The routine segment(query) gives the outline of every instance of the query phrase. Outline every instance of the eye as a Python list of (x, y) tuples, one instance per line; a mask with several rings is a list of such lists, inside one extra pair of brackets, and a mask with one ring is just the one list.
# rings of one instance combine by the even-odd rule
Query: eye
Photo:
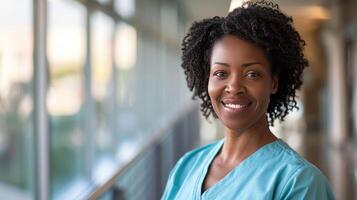
[(219, 78), (224, 78), (226, 76), (226, 72), (222, 71), (216, 71), (216, 73), (215, 71), (213, 75)]
[(246, 76), (251, 79), (255, 79), (261, 76), (260, 75), (258, 72), (252, 71), (250, 71), (246, 73)]

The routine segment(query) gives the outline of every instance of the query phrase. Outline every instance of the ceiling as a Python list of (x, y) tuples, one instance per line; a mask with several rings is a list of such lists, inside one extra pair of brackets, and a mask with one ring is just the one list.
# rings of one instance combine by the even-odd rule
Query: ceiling
[(186, 9), (187, 13), (190, 17), (189, 16), (191, 22), (193, 21), (202, 19), (215, 16), (225, 16), (227, 13), (229, 9), (230, 3), (231, 0), (181, 0), (185, 9)]
[[(287, 14), (292, 16), (295, 20), (296, 26), (301, 26), (307, 28), (306, 26), (311, 26), (311, 21), (324, 20), (328, 18), (329, 16), (326, 6), (330, 0), (274, 0), (279, 6), (282, 11)], [(188, 24), (191, 24), (193, 21), (215, 16), (223, 16), (227, 15), (230, 6), (231, 0), (180, 0), (183, 4), (184, 8), (187, 12), (189, 19)]]
[[(218, 15), (219, 16), (223, 16), (227, 14), (231, 1), (232, 0), (181, 0), (190, 17), (194, 20), (197, 20)], [(298, 11), (308, 6), (323, 6), (327, 4), (330, 0), (274, 0), (279, 6), (282, 11), (297, 13), (294, 11)]]

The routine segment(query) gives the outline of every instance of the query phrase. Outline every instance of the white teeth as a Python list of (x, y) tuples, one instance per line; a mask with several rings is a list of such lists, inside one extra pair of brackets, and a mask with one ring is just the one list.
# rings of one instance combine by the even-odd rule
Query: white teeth
[(236, 108), (242, 108), (248, 106), (246, 105), (232, 104), (225, 104), (226, 107), (238, 109)]

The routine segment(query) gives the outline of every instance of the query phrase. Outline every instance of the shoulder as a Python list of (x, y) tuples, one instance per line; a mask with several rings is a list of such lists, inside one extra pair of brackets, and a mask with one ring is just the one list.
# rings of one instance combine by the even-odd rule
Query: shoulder
[(175, 166), (171, 171), (169, 179), (173, 179), (176, 182), (182, 182), (188, 176), (198, 170), (203, 166), (205, 162), (204, 162), (213, 152), (216, 148), (218, 148), (222, 141), (218, 141), (211, 143), (201, 147), (195, 149), (188, 152), (183, 156), (179, 159)]
[(216, 141), (214, 142), (203, 146), (190, 151), (184, 154), (185, 155), (181, 157), (177, 163), (177, 165), (182, 164), (180, 165), (194, 162), (197, 160), (205, 159), (206, 157), (210, 155), (215, 148), (219, 146), (222, 141), (220, 140), (221, 141)]
[(183, 156), (179, 159), (175, 166), (171, 171), (166, 185), (164, 194), (162, 199), (173, 199), (180, 188), (184, 184), (192, 186), (194, 183), (189, 182), (188, 179), (195, 180), (199, 177), (199, 171), (204, 165), (206, 159), (211, 156), (215, 149), (218, 148), (222, 141), (218, 141), (213, 143), (212, 143), (193, 150), (188, 152)]
[(281, 149), (280, 157), (282, 161), (280, 165), (281, 169), (285, 171), (285, 178), (282, 185), (283, 186), (278, 199), (326, 199), (334, 199), (331, 189), (328, 182), (326, 178), (316, 166), (309, 162), (292, 149), (285, 143), (281, 141), (279, 144)]
[(298, 153), (294, 150), (286, 143), (282, 140), (280, 139), (272, 145), (267, 151), (266, 153), (270, 155), (265, 158), (273, 162), (276, 167), (278, 168), (282, 168), (288, 170), (285, 172), (289, 172), (292, 173), (299, 169), (308, 169), (318, 174), (322, 174), (321, 173), (318, 168), (304, 158)]
[(180, 158), (171, 172), (171, 174), (188, 174), (189, 170), (196, 169), (203, 164), (203, 160), (204, 161), (213, 153), (214, 149), (219, 147), (220, 143), (222, 143), (222, 141), (217, 141), (212, 143), (211, 143), (195, 149), (190, 151), (186, 153)]
[(301, 166), (292, 172), (288, 178), (286, 182), (285, 180), (284, 186), (280, 194), (280, 199), (325, 199), (327, 200), (334, 199), (333, 194), (327, 180), (321, 172), (316, 168), (311, 166), (305, 165), (306, 166)]

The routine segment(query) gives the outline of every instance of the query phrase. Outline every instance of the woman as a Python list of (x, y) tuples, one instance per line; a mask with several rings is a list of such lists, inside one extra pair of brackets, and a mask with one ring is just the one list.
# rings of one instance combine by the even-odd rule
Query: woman
[(168, 182), (162, 199), (180, 199), (184, 200), (197, 199), (307, 199), (335, 199), (325, 177), (318, 169), (299, 155), (284, 142), (276, 137), (269, 129), (275, 119), (283, 120), (286, 115), (297, 106), (296, 99), (296, 91), (302, 84), (302, 73), (308, 63), (303, 54), (305, 43), (292, 26), (292, 18), (288, 17), (280, 12), (278, 6), (269, 2), (261, 1), (256, 3), (246, 2), (243, 6), (232, 11), (225, 17), (213, 17), (193, 24), (183, 41), (183, 49), (182, 64), (187, 80), (188, 86), (194, 95), (202, 100), (201, 110), (206, 118), (212, 115), (220, 120), (225, 128), (225, 139), (189, 152), (180, 159), (170, 174)]

